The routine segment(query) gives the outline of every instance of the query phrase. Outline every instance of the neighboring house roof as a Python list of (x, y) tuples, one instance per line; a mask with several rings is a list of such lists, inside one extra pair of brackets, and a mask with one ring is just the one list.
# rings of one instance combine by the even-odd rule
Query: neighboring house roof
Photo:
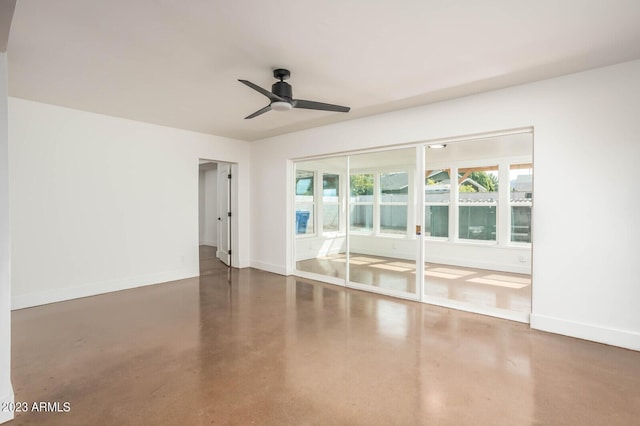
[(520, 175), (515, 179), (510, 182), (512, 190), (518, 192), (532, 192), (533, 187), (532, 175)]
[(408, 190), (408, 173), (404, 172), (398, 173), (392, 173), (382, 174), (380, 178), (380, 184), (382, 192), (396, 192), (404, 190)]

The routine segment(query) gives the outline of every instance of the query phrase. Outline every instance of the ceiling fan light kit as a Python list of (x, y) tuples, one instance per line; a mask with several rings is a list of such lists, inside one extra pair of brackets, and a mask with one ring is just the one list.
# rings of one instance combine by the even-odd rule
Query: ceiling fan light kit
[(246, 80), (239, 79), (240, 82), (259, 92), (270, 100), (270, 104), (248, 116), (244, 119), (250, 119), (262, 114), (271, 110), (280, 111), (287, 111), (293, 108), (297, 108), (349, 113), (350, 107), (298, 99), (294, 99), (291, 85), (283, 81), (290, 77), (290, 72), (285, 69), (277, 69), (273, 71), (274, 78), (280, 80), (273, 84), (271, 92)]
[(275, 111), (287, 111), (291, 109), (292, 109), (292, 105), (288, 102), (275, 101), (270, 104), (271, 108)]

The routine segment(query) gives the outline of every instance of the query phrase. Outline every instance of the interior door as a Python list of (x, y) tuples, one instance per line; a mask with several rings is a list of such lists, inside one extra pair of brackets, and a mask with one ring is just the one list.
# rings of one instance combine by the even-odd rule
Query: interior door
[(218, 167), (218, 231), (219, 241), (216, 255), (226, 265), (231, 266), (231, 219), (232, 215), (231, 204), (231, 164), (220, 163)]

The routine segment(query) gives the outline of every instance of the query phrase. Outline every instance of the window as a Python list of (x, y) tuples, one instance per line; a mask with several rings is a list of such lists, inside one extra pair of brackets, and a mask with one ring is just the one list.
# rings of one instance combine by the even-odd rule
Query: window
[(510, 165), (509, 173), (510, 179), (510, 185), (511, 235), (511, 242), (518, 242), (531, 243), (531, 210), (533, 193), (532, 164), (514, 164)]
[(312, 171), (296, 170), (295, 191), (295, 211), (296, 215), (295, 219), (296, 235), (314, 234), (314, 213), (315, 209), (314, 190), (315, 173)]
[(323, 220), (323, 232), (338, 232), (340, 229), (340, 214), (339, 183), (340, 179), (338, 174), (323, 173), (323, 192), (322, 196)]
[(350, 230), (356, 232), (364, 232), (373, 233), (374, 178), (374, 174), (352, 174), (350, 177)]
[(462, 168), (458, 169), (458, 195), (459, 205), (458, 238), (464, 239), (496, 241), (497, 207), (499, 182), (498, 177), (498, 166), (482, 167)]
[(427, 170), (425, 180), (425, 206), (424, 235), (434, 237), (448, 237), (449, 233), (449, 215), (450, 193), (450, 169), (440, 169), (438, 170)]
[(390, 234), (401, 234), (406, 235), (407, 231), (407, 224), (408, 210), (407, 206), (408, 200), (409, 176), (407, 172), (389, 172), (380, 174), (379, 197), (380, 232)]

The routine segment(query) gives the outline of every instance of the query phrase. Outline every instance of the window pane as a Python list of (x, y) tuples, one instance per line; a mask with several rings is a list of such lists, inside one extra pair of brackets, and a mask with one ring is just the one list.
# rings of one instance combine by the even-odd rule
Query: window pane
[(459, 206), (459, 238), (464, 239), (487, 240), (496, 241), (496, 206)]
[(408, 185), (408, 172), (391, 172), (389, 173), (380, 173), (380, 194), (381, 196), (380, 201), (384, 203), (387, 202), (400, 202), (407, 203)]
[(439, 170), (429, 170), (426, 172), (425, 187), (425, 201), (429, 203), (450, 203), (450, 173), (449, 169), (441, 169)]
[(358, 232), (372, 232), (373, 226), (373, 205), (351, 205), (350, 212), (350, 230)]
[(498, 166), (492, 166), (481, 168), (460, 168), (458, 172), (459, 197), (460, 203), (484, 203), (495, 202), (498, 198)]
[(383, 233), (406, 234), (407, 230), (407, 206), (397, 205), (380, 205), (380, 231)]
[[(351, 199), (354, 201), (361, 201), (358, 197), (367, 196), (373, 196), (373, 192), (374, 180), (373, 174), (354, 174), (350, 176), (350, 189), (351, 197), (356, 197)], [(368, 198), (372, 201), (372, 197)]]
[(449, 215), (449, 206), (425, 206), (425, 221), (424, 226), (425, 232), (425, 236), (440, 237), (448, 237)]
[(339, 205), (335, 204), (323, 204), (323, 232), (334, 232), (339, 231)]
[(510, 198), (512, 202), (531, 202), (533, 193), (532, 164), (514, 164), (510, 166)]
[(339, 175), (335, 174), (331, 174), (323, 173), (323, 198), (326, 202), (327, 198), (325, 197), (335, 197), (337, 202), (337, 198), (339, 195)]
[(314, 172), (310, 171), (300, 170), (296, 170), (296, 196), (309, 196), (313, 197), (314, 193)]
[(296, 234), (314, 234), (314, 225), (313, 204), (306, 204), (296, 204), (296, 219), (295, 217)]
[(511, 206), (511, 242), (531, 242), (531, 206)]

